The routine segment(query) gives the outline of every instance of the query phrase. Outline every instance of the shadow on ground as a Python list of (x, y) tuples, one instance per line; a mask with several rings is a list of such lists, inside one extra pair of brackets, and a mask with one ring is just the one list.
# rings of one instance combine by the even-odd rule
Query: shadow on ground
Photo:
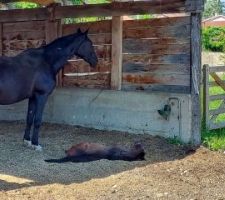
[[(58, 183), (66, 185), (73, 183), (81, 183), (93, 179), (103, 178), (106, 177), (139, 167), (150, 165), (157, 162), (163, 162), (185, 158), (187, 152), (183, 147), (170, 144), (164, 139), (147, 135), (136, 135), (113, 131), (102, 131), (72, 126), (49, 124), (43, 124), (40, 137), (41, 142), (44, 148), (44, 152), (36, 152), (27, 148), (22, 146), (22, 142), (23, 132), (25, 124), (21, 122), (0, 122), (0, 150), (1, 154), (0, 161), (0, 191), (7, 191), (27, 187)], [(70, 163), (56, 164), (44, 162), (44, 159), (51, 158), (59, 158), (64, 156), (64, 150), (69, 148), (72, 145), (83, 141), (90, 142), (96, 142), (108, 145), (116, 144), (128, 146), (137, 140), (142, 142), (146, 151), (146, 161), (129, 162), (121, 161), (113, 161), (103, 160), (86, 163)]]

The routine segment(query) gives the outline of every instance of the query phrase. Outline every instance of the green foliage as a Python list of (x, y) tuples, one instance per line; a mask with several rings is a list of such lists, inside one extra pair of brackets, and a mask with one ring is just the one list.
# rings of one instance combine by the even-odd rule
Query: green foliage
[(205, 4), (205, 8), (203, 13), (203, 17), (206, 18), (221, 14), (223, 13), (223, 3), (222, 5), (221, 0), (207, 0)]
[(225, 150), (225, 129), (223, 128), (224, 129), (212, 130), (213, 131), (203, 130), (202, 133), (202, 139), (203, 145), (204, 145), (210, 149), (213, 150), (217, 151), (218, 150)]
[(225, 51), (225, 27), (209, 27), (202, 30), (202, 40), (203, 48), (206, 50), (214, 51), (219, 52)]
[(176, 136), (172, 137), (174, 138), (167, 138), (168, 143), (180, 146), (180, 145), (184, 145), (183, 144), (180, 139)]
[(38, 7), (38, 4), (33, 3), (21, 2), (19, 3), (15, 3), (13, 4), (15, 8), (21, 9), (34, 8)]
[[(210, 131), (205, 129), (205, 123), (203, 120), (202, 125), (202, 134), (201, 132), (202, 141), (203, 145), (212, 150), (216, 150), (214, 151), (221, 150), (225, 150), (225, 128), (221, 129), (213, 130)], [(217, 87), (210, 87), (209, 92), (210, 95), (214, 95), (223, 94), (225, 93), (223, 89), (221, 87)], [(213, 101), (210, 101), (209, 107), (211, 109), (209, 110), (216, 109), (220, 106), (221, 102), (222, 104), (221, 100), (217, 100)], [(223, 114), (219, 114), (216, 120), (217, 124), (219, 122), (225, 121), (225, 115)], [(219, 77), (223, 80), (225, 79), (225, 75), (223, 74)], [(212, 81), (212, 79), (210, 76), (210, 81)]]

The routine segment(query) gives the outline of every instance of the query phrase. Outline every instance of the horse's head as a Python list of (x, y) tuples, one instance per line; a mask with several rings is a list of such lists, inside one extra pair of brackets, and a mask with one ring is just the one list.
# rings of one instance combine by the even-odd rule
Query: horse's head
[(91, 67), (96, 67), (97, 63), (98, 63), (98, 59), (95, 52), (92, 42), (89, 38), (88, 35), (88, 30), (82, 33), (80, 29), (79, 28), (77, 32), (80, 38), (80, 43), (78, 47), (76, 52), (75, 53), (76, 55), (83, 59), (90, 64)]

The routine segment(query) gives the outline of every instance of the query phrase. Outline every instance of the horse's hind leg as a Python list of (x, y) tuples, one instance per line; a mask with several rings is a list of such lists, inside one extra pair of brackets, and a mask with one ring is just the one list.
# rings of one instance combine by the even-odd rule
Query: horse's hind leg
[(29, 98), (28, 107), (27, 116), (26, 123), (26, 127), (24, 137), (24, 145), (29, 146), (31, 146), (30, 135), (30, 131), (33, 123), (35, 111), (35, 101), (34, 97), (30, 97), (32, 98)]
[(42, 148), (39, 144), (38, 141), (39, 130), (41, 125), (43, 112), (48, 96), (49, 95), (36, 95), (36, 107), (34, 119), (34, 126), (32, 138), (32, 144), (35, 150), (40, 150), (41, 152)]

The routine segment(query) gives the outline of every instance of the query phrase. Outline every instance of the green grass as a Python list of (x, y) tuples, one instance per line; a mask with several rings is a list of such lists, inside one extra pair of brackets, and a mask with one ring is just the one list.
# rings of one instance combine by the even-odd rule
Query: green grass
[(209, 131), (205, 130), (202, 131), (202, 139), (203, 145), (204, 145), (210, 149), (213, 150), (217, 151), (220, 150), (225, 150), (225, 128), (222, 129), (214, 130)]
[[(218, 151), (219, 150), (225, 150), (225, 128), (213, 130), (209, 131), (210, 130), (205, 130), (203, 125), (202, 132), (202, 143), (207, 147), (212, 150)], [(225, 91), (220, 87), (210, 87), (209, 89), (209, 93), (210, 95), (225, 94)], [(210, 101), (209, 106), (210, 110), (213, 109), (217, 109), (220, 105), (222, 102), (222, 100), (216, 100), (214, 101)], [(224, 121), (225, 121), (225, 114), (219, 114), (215, 121), (217, 123)], [(224, 74), (221, 78), (224, 80), (225, 79)], [(210, 81), (212, 80), (210, 77)]]

